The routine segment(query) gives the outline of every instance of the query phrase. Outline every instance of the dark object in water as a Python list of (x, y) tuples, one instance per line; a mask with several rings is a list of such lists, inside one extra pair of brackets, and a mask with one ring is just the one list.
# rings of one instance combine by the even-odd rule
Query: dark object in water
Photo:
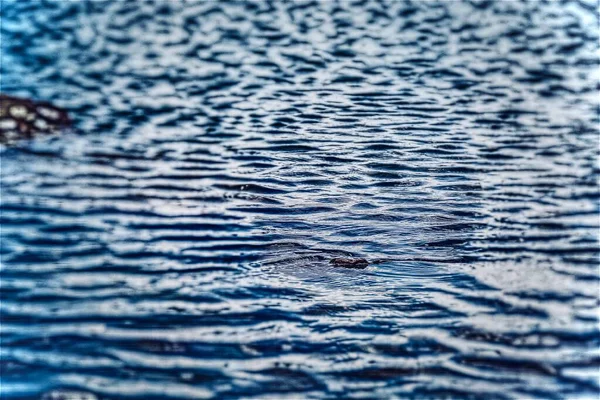
[(348, 268), (357, 269), (363, 269), (367, 267), (369, 263), (366, 259), (362, 258), (344, 258), (340, 257), (338, 258), (334, 258), (330, 260), (330, 264), (336, 267)]
[(30, 139), (38, 135), (57, 133), (62, 128), (67, 127), (72, 123), (66, 111), (56, 107), (46, 102), (35, 102), (31, 100), (0, 94), (0, 143), (4, 144), (23, 139)]

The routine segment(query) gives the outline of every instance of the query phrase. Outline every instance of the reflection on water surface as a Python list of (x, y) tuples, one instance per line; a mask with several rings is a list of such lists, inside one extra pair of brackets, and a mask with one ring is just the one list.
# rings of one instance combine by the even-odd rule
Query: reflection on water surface
[[(590, 398), (598, 394), (598, 42), (597, 7), (589, 2), (178, 2), (20, 2), (2, 1), (2, 91), (10, 95), (49, 101), (70, 111), (76, 131), (19, 143), (1, 149), (2, 337), (2, 396), (6, 398), (52, 398), (68, 391), (91, 398), (387, 398)], [(371, 263), (364, 269), (335, 268), (331, 258), (364, 258)]]

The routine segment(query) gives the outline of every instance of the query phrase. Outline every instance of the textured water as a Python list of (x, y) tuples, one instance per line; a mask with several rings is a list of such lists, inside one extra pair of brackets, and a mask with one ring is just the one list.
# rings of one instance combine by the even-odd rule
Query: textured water
[[(76, 127), (59, 135), (2, 147), (1, 182), (1, 389), (3, 398), (121, 398), (481, 398), (594, 398), (599, 394), (598, 251), (598, 14), (595, 2), (248, 2), (240, 3), (159, 1), (153, 2), (1, 1), (2, 92), (51, 102), (70, 111)], [(334, 268), (328, 260), (349, 255), (378, 261), (363, 270)]]

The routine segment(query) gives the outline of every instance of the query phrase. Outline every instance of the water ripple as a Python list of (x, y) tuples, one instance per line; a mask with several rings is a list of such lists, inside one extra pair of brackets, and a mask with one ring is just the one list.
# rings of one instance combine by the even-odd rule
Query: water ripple
[[(74, 123), (73, 131), (2, 147), (1, 246), (2, 398), (63, 398), (280, 398), (587, 398), (599, 395), (598, 286), (598, 83), (598, 14), (590, 1), (538, 2), (224, 2), (24, 2), (2, 1), (2, 90), (11, 95), (39, 99), (69, 110)], [(328, 261), (338, 257), (364, 258), (370, 265), (360, 270), (339, 268)]]

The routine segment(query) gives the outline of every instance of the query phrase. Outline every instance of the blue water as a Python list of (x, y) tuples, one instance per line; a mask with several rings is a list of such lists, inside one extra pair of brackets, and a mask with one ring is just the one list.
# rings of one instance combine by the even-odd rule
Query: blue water
[[(473, 399), (596, 398), (600, 390), (599, 319), (598, 15), (596, 2), (465, 2), (333, 1), (311, 2), (156, 2), (1, 1), (1, 90), (8, 94), (52, 102), (69, 110), (75, 126), (61, 134), (1, 147), (1, 394), (5, 399), (312, 398), (465, 398)], [(333, 267), (330, 258), (350, 256), (372, 261), (364, 271)]]

